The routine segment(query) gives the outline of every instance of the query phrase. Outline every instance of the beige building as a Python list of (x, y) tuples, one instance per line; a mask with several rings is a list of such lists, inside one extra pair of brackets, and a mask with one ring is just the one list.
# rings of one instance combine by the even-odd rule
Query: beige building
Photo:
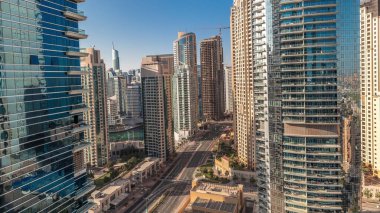
[(173, 126), (172, 91), (172, 77), (174, 70), (174, 60), (173, 55), (155, 55), (151, 56), (147, 56), (142, 59), (141, 69), (142, 89), (142, 94), (144, 125), (144, 141), (146, 154), (150, 157), (157, 157), (164, 161), (172, 154), (175, 152)]
[(202, 87), (202, 99), (203, 115), (206, 120), (219, 120), (223, 117), (225, 109), (224, 79), (223, 60), (223, 54), (222, 41), (220, 36), (214, 36), (214, 37), (203, 40), (200, 44), (201, 71)]
[(88, 213), (100, 213), (105, 212), (110, 209), (116, 209), (121, 206), (123, 202), (128, 196), (128, 192), (132, 191), (131, 190), (131, 184), (130, 180), (122, 179), (118, 179), (110, 184), (106, 187), (101, 190), (97, 190), (91, 193), (91, 197), (88, 199), (92, 202), (95, 203), (95, 206), (88, 210)]
[(118, 112), (118, 105), (119, 105), (117, 100), (117, 96), (114, 96), (107, 98), (107, 110), (108, 124), (109, 126), (113, 126), (121, 122), (121, 120), (120, 116)]
[(90, 130), (85, 131), (85, 137), (91, 144), (90, 148), (87, 151), (87, 162), (92, 166), (102, 166), (108, 163), (109, 155), (108, 133), (107, 104), (106, 74), (105, 65), (100, 55), (100, 51), (93, 48), (87, 48), (85, 51), (89, 56), (81, 58), (81, 66), (89, 68), (90, 74), (88, 75), (82, 75), (82, 83), (88, 90), (88, 92), (83, 94), (83, 99), (88, 109), (88, 110), (84, 112), (84, 118), (91, 126)]
[(254, 143), (254, 124), (253, 89), (253, 77), (252, 72), (253, 68), (252, 59), (253, 54), (252, 49), (247, 48), (253, 41), (252, 36), (247, 36), (252, 33), (252, 29), (249, 26), (253, 25), (247, 9), (251, 7), (251, 1), (242, 1), (235, 1), (231, 11), (231, 27), (232, 63), (233, 81), (235, 109), (234, 114), (234, 122), (235, 128), (237, 149), (239, 160), (249, 167), (254, 168), (256, 164), (255, 148)]
[(380, 177), (380, 131), (379, 127), (380, 117), (380, 91), (379, 93), (380, 85), (379, 70), (380, 54), (379, 50), (380, 40), (380, 36), (379, 1), (375, 0), (368, 1), (364, 1), (361, 5), (360, 12), (360, 22), (361, 31), (360, 35), (361, 39), (361, 53), (360, 57), (361, 61), (361, 92), (362, 114), (361, 118), (362, 120), (362, 132), (361, 136), (362, 146), (362, 162), (368, 166), (372, 167), (374, 174)]
[(233, 100), (234, 102), (233, 96), (232, 71), (232, 67), (230, 66), (225, 66), (224, 69), (224, 80), (225, 98), (225, 112), (228, 113), (233, 113)]
[(258, 177), (257, 176), (256, 172), (251, 171), (247, 169), (245, 170), (239, 170), (235, 169), (230, 166), (230, 160), (228, 157), (224, 156), (219, 159), (217, 157), (214, 161), (214, 174), (220, 177), (223, 177), (232, 180), (234, 179), (239, 180), (245, 182), (251, 182), (252, 179), (256, 179)]
[(221, 213), (225, 212), (232, 213), (236, 213), (241, 212), (244, 207), (243, 192), (243, 185), (232, 186), (228, 186), (224, 185), (205, 182), (198, 180), (193, 180), (192, 184), (192, 188), (190, 191), (190, 200), (188, 204), (184, 210), (184, 212), (188, 213), (192, 212), (194, 213), (198, 212), (213, 213)]

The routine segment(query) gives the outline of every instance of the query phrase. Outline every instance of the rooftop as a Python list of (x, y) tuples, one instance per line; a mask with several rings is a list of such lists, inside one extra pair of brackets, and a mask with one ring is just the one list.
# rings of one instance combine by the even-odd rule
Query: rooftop
[(234, 197), (238, 197), (239, 191), (241, 191), (241, 187), (240, 189), (239, 186), (229, 186), (211, 183), (208, 183), (199, 181), (196, 186), (191, 190), (193, 191), (202, 192), (206, 193), (215, 194), (226, 196)]
[(150, 158), (146, 158), (142, 164), (137, 167), (134, 171), (141, 172), (145, 171), (146, 169), (150, 167), (156, 163), (160, 161), (160, 159), (158, 158), (154, 158), (148, 157)]
[(218, 212), (235, 212), (236, 207), (237, 209), (237, 204), (233, 203), (229, 203), (223, 202), (215, 201), (208, 199), (197, 198), (192, 205), (194, 207), (198, 207), (216, 210)]

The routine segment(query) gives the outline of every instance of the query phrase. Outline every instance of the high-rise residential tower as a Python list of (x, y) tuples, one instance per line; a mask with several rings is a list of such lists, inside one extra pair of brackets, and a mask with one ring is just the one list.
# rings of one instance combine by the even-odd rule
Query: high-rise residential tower
[(143, 58), (141, 67), (143, 107), (144, 123), (144, 137), (145, 151), (147, 156), (160, 158), (164, 162), (169, 156), (175, 152), (174, 141), (172, 106), (172, 77), (174, 70), (174, 60), (173, 55), (154, 55), (152, 56), (147, 56)]
[(379, 29), (380, 25), (380, 4), (378, 0), (370, 0), (362, 2), (361, 6), (361, 59), (361, 92), (362, 114), (361, 118), (362, 122), (362, 133), (361, 137), (362, 145), (362, 160), (365, 165), (371, 167), (375, 175), (380, 176), (380, 133), (379, 129), (380, 115), (380, 76), (379, 67), (380, 57), (379, 53), (380, 49), (379, 45), (380, 37), (380, 33)]
[[(231, 18), (233, 78), (236, 135), (239, 159), (258, 172), (259, 201), (260, 212), (346, 212), (349, 203), (355, 202), (354, 196), (348, 195), (359, 191), (344, 182), (351, 179), (356, 171), (343, 172), (342, 141), (342, 128), (347, 143), (357, 143), (347, 139), (351, 133), (343, 126), (359, 124), (355, 120), (358, 105), (359, 37), (359, 0), (276, 0), (269, 2), (250, 0), (235, 0)], [(342, 107), (343, 102), (346, 107)]]
[[(347, 204), (356, 200), (346, 200), (348, 191), (344, 184), (347, 179), (343, 172), (342, 139), (342, 131), (346, 119), (355, 114), (355, 109), (358, 105), (359, 98), (359, 0), (302, 0), (285, 0), (280, 2), (279, 12), (281, 20), (279, 25), (281, 38), (279, 42), (281, 53), (282, 102), (283, 138), (283, 163), (285, 206), (286, 212), (347, 212)], [(350, 107), (346, 111), (341, 105), (346, 102), (351, 102)], [(350, 125), (357, 125), (356, 121)]]
[(232, 75), (232, 67), (228, 66), (225, 66), (224, 69), (224, 87), (225, 93), (224, 91), (225, 99), (225, 112), (228, 113), (233, 113), (233, 98)]
[(112, 67), (115, 72), (120, 72), (120, 66), (119, 51), (115, 49), (115, 48), (113, 45), (112, 52)]
[(223, 60), (223, 55), (222, 40), (220, 36), (217, 36), (201, 41), (200, 46), (201, 69), (202, 83), (202, 109), (203, 115), (206, 120), (219, 120), (223, 117), (225, 109), (224, 83)]
[(83, 94), (84, 103), (85, 103), (88, 110), (84, 111), (84, 118), (91, 127), (89, 130), (85, 131), (85, 137), (91, 144), (90, 148), (87, 151), (87, 158), (88, 162), (91, 166), (100, 167), (107, 164), (109, 157), (108, 129), (107, 106), (107, 97), (106, 72), (105, 65), (100, 55), (100, 51), (93, 48), (84, 49), (88, 56), (81, 59), (81, 66), (86, 67), (89, 71), (89, 75), (82, 75), (82, 83), (89, 92)]
[(81, 84), (81, 75), (86, 73), (80, 68), (80, 57), (88, 55), (79, 51), (79, 40), (87, 37), (83, 31), (78, 29), (78, 22), (87, 19), (82, 12), (77, 10), (77, 3), (84, 1), (73, 1), (0, 1), (1, 24), (0, 65), (0, 175), (0, 212), (56, 212), (63, 211), (72, 212), (80, 209), (85, 212), (88, 202), (84, 195), (89, 193), (95, 188), (92, 181), (88, 179), (84, 157), (84, 149), (90, 145), (84, 139), (84, 131), (90, 127), (83, 118), (83, 111), (84, 105), (81, 94), (87, 91)]
[(186, 33), (180, 32), (178, 35), (178, 39), (174, 41), (173, 47), (174, 53), (174, 68), (173, 83), (172, 87), (174, 127), (175, 141), (178, 142), (189, 137), (189, 136), (193, 135), (197, 128), (198, 94), (197, 68), (196, 45), (196, 37), (194, 33)]
[(270, 212), (271, 204), (270, 187), (269, 144), (268, 81), (268, 73), (269, 67), (268, 54), (270, 30), (268, 26), (271, 22), (268, 12), (270, 4), (260, 0), (235, 0), (231, 12), (232, 65), (234, 100), (234, 121), (238, 158), (240, 162), (250, 169), (259, 172), (258, 179), (259, 193), (260, 203), (259, 201), (260, 212)]

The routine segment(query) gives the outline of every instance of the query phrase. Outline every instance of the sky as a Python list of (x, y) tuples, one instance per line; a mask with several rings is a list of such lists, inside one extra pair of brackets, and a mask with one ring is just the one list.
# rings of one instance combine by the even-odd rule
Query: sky
[[(140, 68), (141, 58), (147, 55), (172, 53), (173, 46), (173, 42), (177, 37), (177, 32), (181, 31), (188, 32), (193, 32), (197, 35), (198, 61), (199, 63), (199, 42), (203, 39), (219, 34), (219, 27), (229, 27), (230, 17), (230, 8), (232, 4), (233, 0), (87, 0), (86, 2), (79, 5), (79, 9), (84, 11), (87, 17), (86, 21), (80, 23), (80, 28), (85, 30), (89, 36), (88, 39), (81, 41), (81, 47), (89, 47), (93, 46), (101, 51), (101, 57), (105, 60), (107, 68), (112, 67), (111, 58), (112, 41), (114, 43), (115, 49), (119, 50), (121, 66), (122, 70), (126, 71), (132, 69)], [(228, 29), (222, 31), (225, 65), (230, 65), (230, 31)]]

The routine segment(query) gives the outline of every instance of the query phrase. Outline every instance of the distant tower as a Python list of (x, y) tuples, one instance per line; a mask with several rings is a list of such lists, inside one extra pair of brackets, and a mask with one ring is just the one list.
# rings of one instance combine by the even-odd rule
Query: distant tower
[(196, 47), (196, 37), (194, 33), (184, 33), (180, 32), (178, 35), (178, 39), (174, 41), (173, 47), (174, 53), (174, 69), (172, 89), (174, 121), (174, 134), (176, 143), (179, 143), (181, 140), (186, 139), (193, 135), (196, 129), (198, 109), (198, 91), (197, 70)]
[(116, 71), (120, 71), (120, 65), (119, 54), (118, 50), (115, 49), (114, 45), (113, 43), (112, 54), (112, 60), (113, 70)]
[(90, 149), (88, 149), (87, 157), (88, 162), (93, 166), (102, 166), (108, 163), (109, 153), (108, 134), (107, 101), (107, 93), (105, 65), (100, 55), (100, 51), (93, 48), (86, 48), (85, 51), (89, 55), (81, 59), (81, 66), (89, 69), (91, 73), (88, 75), (82, 75), (82, 85), (88, 89), (87, 93), (83, 93), (83, 100), (86, 105), (86, 111), (84, 111), (84, 118), (92, 127), (85, 132), (85, 139), (89, 140), (91, 143)]
[(218, 120), (222, 118), (224, 113), (225, 108), (224, 95), (224, 91), (223, 54), (222, 41), (220, 36), (214, 36), (216, 37), (209, 38), (202, 41), (200, 45), (201, 68), (202, 84), (202, 111), (205, 119)]
[(173, 127), (172, 102), (172, 77), (174, 70), (174, 59), (173, 55), (154, 55), (150, 56), (147, 56), (142, 59), (141, 70), (142, 87), (143, 95), (142, 95), (144, 114), (143, 112), (144, 120), (144, 142), (146, 155), (150, 157), (157, 157), (165, 161), (167, 160), (168, 156), (175, 152)]

